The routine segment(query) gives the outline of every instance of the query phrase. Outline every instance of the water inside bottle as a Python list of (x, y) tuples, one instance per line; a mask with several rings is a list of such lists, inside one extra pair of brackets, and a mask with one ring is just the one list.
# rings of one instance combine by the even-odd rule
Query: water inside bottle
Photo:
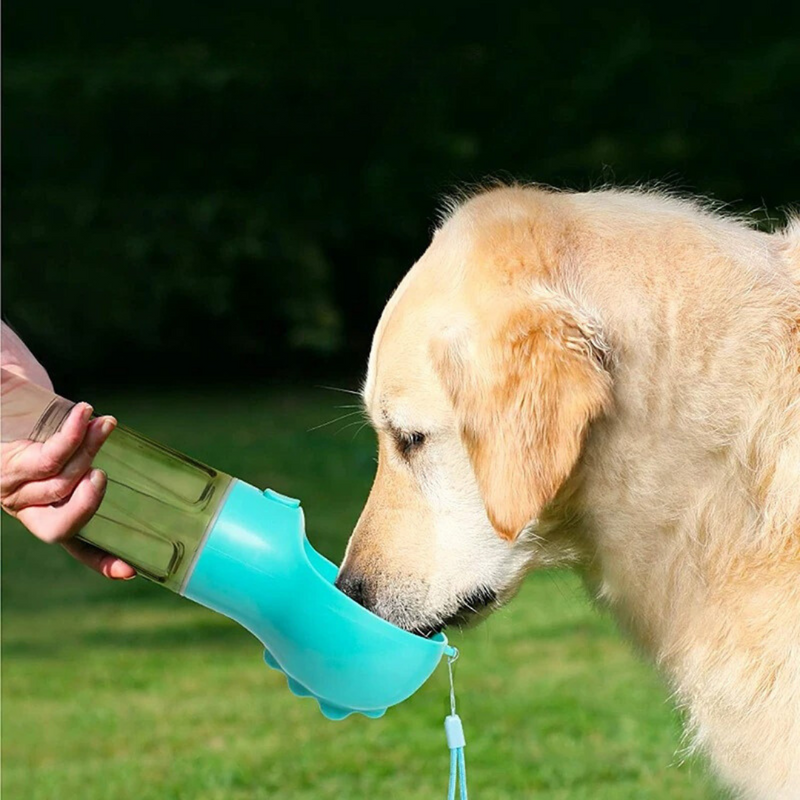
[(106, 493), (97, 513), (79, 534), (80, 538), (127, 561), (144, 576), (179, 593), (186, 578), (195, 554), (212, 522), (231, 482), (231, 477), (123, 427), (117, 427), (94, 459), (94, 466), (104, 470), (109, 478)]

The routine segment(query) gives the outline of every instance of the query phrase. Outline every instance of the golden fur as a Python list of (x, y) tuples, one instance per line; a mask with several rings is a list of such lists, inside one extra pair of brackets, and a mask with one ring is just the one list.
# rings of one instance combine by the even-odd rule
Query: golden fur
[(559, 193), (535, 187), (507, 187), (479, 194), (454, 207), (386, 307), (375, 336), (363, 397), (380, 441), (377, 479), (348, 549), (339, 583), (367, 605), (407, 629), (432, 630), (484, 603), (490, 609), (511, 596), (528, 569), (570, 563), (663, 671), (687, 713), (693, 740), (707, 752), (716, 771), (747, 798), (800, 799), (800, 221), (771, 236), (689, 201), (654, 192), (608, 190), (583, 194)]

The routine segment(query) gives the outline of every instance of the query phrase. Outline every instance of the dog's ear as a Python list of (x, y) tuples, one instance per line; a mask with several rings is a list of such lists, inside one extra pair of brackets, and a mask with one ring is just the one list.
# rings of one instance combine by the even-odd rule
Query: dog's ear
[(590, 422), (608, 408), (611, 398), (608, 350), (597, 325), (568, 302), (549, 296), (535, 300), (527, 299), (492, 311), (490, 320), (482, 319), (482, 328), (444, 336), (433, 345), (434, 364), (455, 408), (461, 431), (491, 523), (502, 537), (512, 540), (552, 500), (575, 466)]

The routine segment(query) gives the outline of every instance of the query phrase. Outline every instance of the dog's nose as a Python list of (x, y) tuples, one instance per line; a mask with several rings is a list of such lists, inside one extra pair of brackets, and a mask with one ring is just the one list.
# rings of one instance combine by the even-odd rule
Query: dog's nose
[(355, 576), (350, 576), (346, 573), (340, 573), (335, 582), (337, 588), (356, 602), (368, 609), (367, 588), (366, 582), (363, 577)]

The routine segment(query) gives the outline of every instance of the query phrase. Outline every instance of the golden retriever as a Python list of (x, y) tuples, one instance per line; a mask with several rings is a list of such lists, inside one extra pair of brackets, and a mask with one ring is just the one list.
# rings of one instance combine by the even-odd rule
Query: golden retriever
[(772, 235), (694, 202), (657, 192), (626, 190), (568, 193), (516, 185), (484, 191), (452, 207), (424, 253), (389, 300), (375, 334), (363, 396), (380, 445), (375, 483), (348, 547), (338, 584), (361, 603), (402, 627), (424, 634), (492, 610), (513, 595), (527, 570), (569, 563), (664, 672), (687, 711), (691, 732), (724, 780), (750, 798), (800, 798), (800, 219)]

